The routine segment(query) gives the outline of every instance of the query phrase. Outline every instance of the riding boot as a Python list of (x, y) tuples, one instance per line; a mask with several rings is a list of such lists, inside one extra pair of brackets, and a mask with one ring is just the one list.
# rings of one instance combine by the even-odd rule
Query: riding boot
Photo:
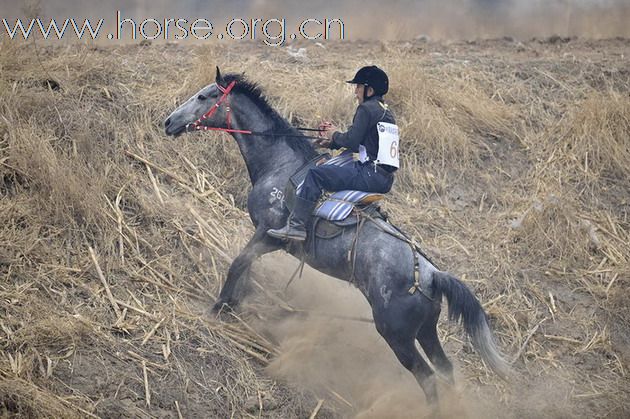
[(306, 229), (306, 223), (313, 211), (316, 203), (296, 196), (295, 206), (293, 211), (289, 217), (285, 227), (278, 229), (271, 229), (267, 231), (267, 234), (275, 238), (286, 240), (305, 241), (307, 236)]

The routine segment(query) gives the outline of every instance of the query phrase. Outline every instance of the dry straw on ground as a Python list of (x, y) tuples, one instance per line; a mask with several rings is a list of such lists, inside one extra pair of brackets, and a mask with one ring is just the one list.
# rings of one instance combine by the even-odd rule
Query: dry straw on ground
[[(207, 314), (231, 263), (253, 229), (244, 209), (249, 181), (236, 146), (226, 137), (211, 134), (166, 138), (160, 122), (175, 105), (212, 80), (214, 64), (228, 71), (241, 71), (264, 87), (275, 107), (296, 125), (312, 125), (325, 118), (347, 125), (352, 115), (352, 93), (342, 83), (362, 64), (378, 62), (392, 74), (391, 103), (404, 133), (404, 165), (385, 207), (395, 222), (418, 238), (431, 256), (473, 288), (491, 317), (500, 345), (515, 362), (516, 382), (503, 383), (487, 372), (457, 327), (441, 322), (440, 330), (450, 356), (456, 360), (464, 393), (483, 395), (490, 410), (512, 416), (548, 416), (621, 417), (628, 414), (629, 318), (626, 289), (630, 283), (628, 193), (630, 120), (628, 63), (614, 58), (628, 49), (627, 40), (593, 42), (575, 41), (562, 45), (533, 42), (518, 44), (507, 41), (448, 45), (421, 43), (307, 45), (308, 60), (297, 61), (283, 49), (259, 49), (247, 43), (193, 47), (170, 45), (134, 45), (109, 48), (88, 45), (40, 46), (3, 42), (0, 46), (0, 348), (0, 410), (4, 415), (61, 417), (94, 416), (338, 417), (358, 412), (360, 400), (348, 399), (343, 388), (309, 388), (268, 375), (263, 368), (279, 354), (279, 342), (250, 326), (256, 310), (220, 322)], [(255, 266), (253, 292), (263, 299), (254, 306), (262, 311), (279, 306), (299, 312), (301, 307), (290, 307), (270, 284), (284, 285), (285, 278), (263, 278)]]

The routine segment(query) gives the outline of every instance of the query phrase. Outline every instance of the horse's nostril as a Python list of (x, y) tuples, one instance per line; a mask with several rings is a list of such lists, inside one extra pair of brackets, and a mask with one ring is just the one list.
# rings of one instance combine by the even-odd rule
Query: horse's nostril
[(166, 128), (167, 127), (171, 124), (171, 119), (169, 118), (167, 118), (164, 124)]

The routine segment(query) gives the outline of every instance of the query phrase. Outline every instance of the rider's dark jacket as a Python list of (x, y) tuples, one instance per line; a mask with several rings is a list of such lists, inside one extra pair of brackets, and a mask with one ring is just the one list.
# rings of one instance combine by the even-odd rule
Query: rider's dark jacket
[[(344, 133), (334, 132), (330, 149), (348, 148), (354, 152), (359, 152), (359, 145), (365, 146), (369, 159), (373, 161), (377, 159), (379, 144), (379, 138), (377, 128), (377, 122), (386, 122), (395, 124), (395, 120), (393, 114), (384, 104), (382, 96), (373, 95), (359, 105), (354, 116), (352, 126)], [(394, 172), (396, 167), (385, 165), (380, 166), (389, 172)]]

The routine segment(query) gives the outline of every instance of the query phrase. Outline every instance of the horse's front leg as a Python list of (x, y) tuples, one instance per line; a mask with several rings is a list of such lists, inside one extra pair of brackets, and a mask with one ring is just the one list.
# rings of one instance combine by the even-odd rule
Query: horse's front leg
[(235, 307), (239, 302), (239, 296), (236, 291), (239, 284), (243, 277), (247, 277), (252, 263), (259, 257), (265, 254), (280, 249), (278, 242), (272, 239), (266, 235), (266, 229), (259, 228), (238, 256), (234, 260), (231, 265), (228, 272), (226, 281), (222, 288), (218, 299), (212, 308), (213, 312), (217, 312), (226, 306), (229, 308)]

